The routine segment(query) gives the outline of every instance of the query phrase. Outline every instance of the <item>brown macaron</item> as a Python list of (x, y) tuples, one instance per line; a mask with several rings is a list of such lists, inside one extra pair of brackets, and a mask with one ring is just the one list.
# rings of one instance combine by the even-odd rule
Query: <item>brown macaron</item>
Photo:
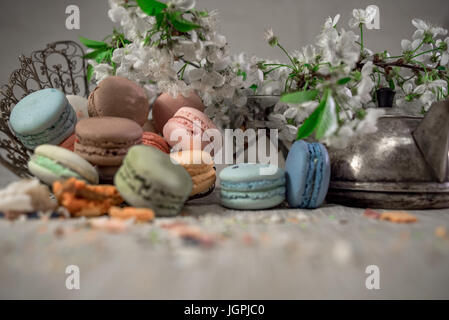
[(157, 133), (162, 133), (163, 128), (169, 119), (173, 117), (178, 110), (183, 107), (189, 107), (194, 108), (201, 111), (204, 111), (204, 105), (200, 97), (196, 93), (192, 92), (187, 98), (181, 94), (175, 99), (168, 93), (162, 93), (154, 102), (152, 108), (152, 114), (153, 124), (155, 128)]
[(103, 117), (108, 116), (126, 118), (133, 120), (141, 126), (144, 125), (148, 118), (150, 108), (149, 107), (149, 102), (145, 92), (139, 85), (128, 79), (116, 76), (110, 76), (99, 83), (99, 84), (89, 96), (88, 103), (88, 112), (90, 117)]
[(104, 117), (100, 118), (89, 118), (80, 120), (77, 125), (75, 131), (76, 136), (75, 147), (75, 152), (94, 165), (103, 166), (120, 166), (130, 147), (141, 143), (143, 131), (141, 127), (134, 121), (125, 118), (111, 117)]

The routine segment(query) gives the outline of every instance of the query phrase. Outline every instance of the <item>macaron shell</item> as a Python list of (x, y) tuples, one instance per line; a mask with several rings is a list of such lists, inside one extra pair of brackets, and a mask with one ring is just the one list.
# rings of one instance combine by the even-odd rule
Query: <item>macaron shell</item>
[(225, 191), (227, 190), (221, 190), (221, 204), (225, 207), (233, 209), (244, 210), (256, 210), (267, 209), (275, 207), (281, 204), (285, 199), (285, 187), (281, 187), (265, 192), (246, 192), (248, 193)]
[(78, 173), (82, 177), (92, 184), (98, 184), (99, 180), (98, 174), (95, 168), (91, 164), (81, 157), (75, 153), (61, 147), (56, 146), (52, 145), (42, 145), (37, 147), (35, 151), (35, 155), (43, 156), (53, 160), (74, 171)]
[(266, 164), (241, 163), (227, 167), (220, 172), (220, 180), (227, 182), (237, 183), (238, 182), (249, 182), (263, 180), (272, 180), (285, 179), (285, 172), (277, 166)]
[(89, 145), (107, 148), (117, 148), (117, 145), (125, 145), (129, 144), (130, 146), (141, 142), (143, 132), (141, 127), (136, 122), (126, 118), (110, 117), (103, 117), (99, 118), (90, 118), (79, 121), (76, 127), (76, 134), (78, 141), (84, 145)]
[(139, 85), (128, 79), (116, 76), (110, 76), (99, 83), (97, 87), (90, 95), (88, 101), (88, 112), (90, 117), (103, 117), (107, 116), (128, 118), (135, 121), (142, 127), (148, 119), (150, 108), (148, 99), (144, 90)]
[(191, 176), (193, 183), (193, 187), (192, 191), (190, 195), (192, 196), (203, 192), (207, 190), (215, 184), (216, 179), (216, 175), (215, 171), (212, 167), (211, 169), (203, 173), (194, 175)]
[(149, 146), (155, 147), (162, 151), (162, 152), (169, 153), (170, 151), (170, 147), (168, 144), (162, 137), (155, 133), (149, 132), (144, 132), (142, 136), (142, 144)]
[(183, 107), (177, 111), (173, 117), (166, 124), (163, 129), (163, 135), (168, 144), (173, 147), (178, 144), (182, 150), (197, 149), (203, 149), (210, 144), (213, 138), (221, 139), (221, 133), (209, 117), (200, 111), (193, 108)]
[(204, 105), (200, 97), (195, 93), (193, 92), (187, 97), (181, 94), (174, 98), (168, 93), (163, 93), (154, 101), (152, 109), (152, 115), (154, 126), (157, 132), (162, 133), (163, 128), (169, 119), (173, 117), (178, 110), (183, 107), (188, 107), (197, 109), (204, 112)]
[(320, 160), (317, 166), (315, 188), (313, 196), (309, 206), (311, 208), (316, 208), (320, 207), (323, 203), (326, 197), (328, 191), (330, 180), (331, 172), (330, 159), (327, 150), (324, 145), (320, 144), (321, 143), (316, 143), (316, 148), (319, 149), (320, 156)]
[(288, 203), (291, 208), (299, 208), (302, 202), (304, 191), (306, 187), (306, 183), (310, 161), (310, 157), (308, 143), (302, 140), (298, 140), (291, 147), (287, 157), (285, 165), (286, 177), (286, 194)]
[(54, 124), (59, 119), (61, 115), (66, 109), (68, 102), (64, 94), (58, 90), (49, 88), (51, 89), (43, 89), (30, 94), (18, 102), (11, 112), (10, 117), (10, 123), (13, 130), (17, 133), (25, 135), (40, 133)]

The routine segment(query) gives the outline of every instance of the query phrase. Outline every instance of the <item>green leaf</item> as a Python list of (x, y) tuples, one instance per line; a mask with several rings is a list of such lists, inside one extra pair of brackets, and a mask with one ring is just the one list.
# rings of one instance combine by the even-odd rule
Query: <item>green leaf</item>
[(255, 93), (257, 91), (258, 87), (256, 84), (252, 84), (249, 88), (253, 90)]
[(443, 66), (438, 66), (437, 69), (441, 71), (444, 71), (445, 69), (445, 67)]
[(164, 10), (167, 6), (166, 4), (155, 0), (137, 0), (137, 3), (141, 10), (150, 16), (156, 16)]
[(322, 110), (319, 116), (317, 125), (315, 133), (315, 138), (318, 140), (325, 136), (333, 133), (338, 128), (338, 124), (336, 109), (336, 105), (334, 100), (331, 94), (329, 94), (325, 102), (324, 108)]
[(96, 50), (95, 50), (91, 52), (86, 54), (83, 58), (86, 59), (96, 59), (97, 56), (102, 53), (105, 52), (105, 49), (98, 49)]
[(315, 90), (309, 90), (307, 91), (301, 91), (285, 94), (282, 96), (280, 100), (281, 102), (298, 104), (309, 101), (314, 100), (317, 96), (319, 91)]
[(172, 24), (175, 29), (181, 32), (188, 32), (195, 29), (200, 28), (200, 25), (198, 25), (194, 23), (183, 18), (182, 17), (182, 13), (180, 12), (175, 12), (174, 14), (170, 15), (170, 20)]
[(88, 83), (90, 83), (93, 75), (94, 70), (93, 66), (89, 64), (87, 68), (87, 79)]
[(108, 50), (103, 52), (102, 52), (95, 58), (96, 62), (101, 63), (105, 61), (109, 62), (112, 56), (112, 50)]
[(340, 85), (344, 85), (351, 81), (351, 78), (349, 77), (345, 77), (347, 78), (342, 78), (337, 81), (337, 84)]
[(298, 130), (297, 136), (297, 140), (299, 140), (305, 138), (309, 136), (315, 131), (321, 111), (321, 106), (324, 105), (325, 100), (323, 99), (319, 106), (315, 110), (304, 122)]
[(319, 139), (328, 134), (330, 130), (336, 130), (338, 121), (337, 117), (335, 101), (331, 95), (329, 95), (330, 90), (327, 90), (323, 96), (318, 106), (312, 114), (304, 121), (303, 125), (299, 128), (297, 136), (297, 140), (305, 138), (309, 136), (315, 131), (315, 138), (319, 140)]
[(395, 90), (395, 85), (393, 79), (390, 79), (389, 81), (389, 85), (390, 89)]
[(89, 39), (83, 37), (79, 37), (80, 42), (86, 46), (87, 47), (93, 49), (104, 49), (108, 47), (108, 44), (104, 42), (100, 41), (97, 41)]

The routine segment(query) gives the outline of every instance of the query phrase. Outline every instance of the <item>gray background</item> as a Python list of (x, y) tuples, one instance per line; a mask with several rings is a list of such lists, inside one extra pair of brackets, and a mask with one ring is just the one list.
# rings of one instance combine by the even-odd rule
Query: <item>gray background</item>
[[(370, 4), (376, 4), (381, 10), (380, 18), (381, 30), (370, 31), (366, 36), (368, 47), (374, 50), (390, 50), (394, 53), (399, 53), (401, 39), (410, 38), (415, 28), (410, 23), (412, 18), (419, 17), (449, 29), (449, 2), (445, 0), (394, 0), (347, 0), (343, 1), (325, 0), (197, 0), (197, 8), (216, 9), (220, 11), (222, 31), (227, 37), (232, 49), (236, 53), (243, 51), (263, 57), (272, 58), (283, 58), (279, 51), (268, 46), (263, 40), (264, 29), (271, 26), (279, 36), (285, 47), (290, 50), (298, 49), (305, 45), (313, 42), (325, 18), (340, 13), (342, 17), (343, 26), (348, 29), (347, 23), (353, 8), (364, 8)], [(107, 16), (108, 4), (106, 0), (33, 0), (16, 0), (14, 1), (3, 1), (0, 13), (0, 34), (3, 46), (0, 52), (0, 83), (5, 83), (9, 75), (17, 65), (17, 56), (23, 53), (27, 54), (33, 50), (41, 48), (47, 43), (57, 40), (76, 39), (80, 35), (95, 39), (101, 39), (112, 31), (112, 24)], [(65, 8), (70, 4), (77, 4), (81, 12), (81, 29), (70, 31), (65, 28)]]

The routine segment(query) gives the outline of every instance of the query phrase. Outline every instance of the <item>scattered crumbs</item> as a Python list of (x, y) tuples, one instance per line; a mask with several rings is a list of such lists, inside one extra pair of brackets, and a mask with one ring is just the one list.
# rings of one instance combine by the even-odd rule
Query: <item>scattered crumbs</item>
[(299, 220), (295, 217), (290, 217), (285, 220), (288, 222), (294, 224), (298, 224), (299, 222)]
[(439, 226), (435, 228), (435, 236), (442, 239), (448, 239), (448, 236), (447, 231), (445, 226)]
[(346, 225), (348, 222), (348, 220), (342, 219), (343, 220), (339, 220), (339, 223), (342, 225)]
[(378, 213), (380, 212), (367, 208), (369, 209), (366, 209), (363, 215), (366, 217), (374, 219), (379, 219), (381, 215), (381, 213)]
[(107, 231), (113, 233), (120, 233), (126, 230), (130, 225), (130, 221), (134, 224), (133, 220), (128, 221), (116, 218), (113, 218), (101, 217), (99, 218), (93, 218), (89, 220), (88, 224), (92, 229), (101, 230)]
[(247, 245), (253, 245), (255, 244), (255, 240), (254, 239), (250, 234), (246, 233), (245, 233), (242, 238), (243, 242)]
[(390, 212), (385, 212), (380, 215), (379, 219), (389, 221), (395, 223), (413, 223), (418, 221), (418, 219), (414, 216), (406, 212), (402, 211), (388, 211)]

